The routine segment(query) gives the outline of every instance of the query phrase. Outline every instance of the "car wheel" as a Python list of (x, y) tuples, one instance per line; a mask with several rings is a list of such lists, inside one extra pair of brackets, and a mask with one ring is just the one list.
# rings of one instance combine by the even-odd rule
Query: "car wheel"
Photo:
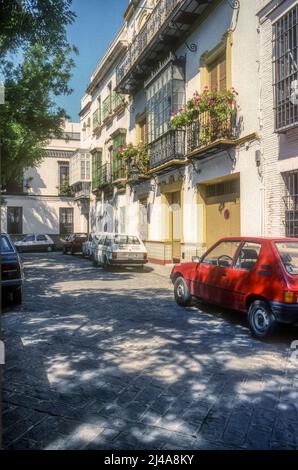
[(255, 300), (250, 306), (248, 312), (248, 320), (251, 333), (255, 338), (263, 339), (273, 334), (276, 329), (277, 323), (268, 304), (266, 302), (259, 300)]
[(52, 252), (53, 248), (50, 246), (47, 247), (47, 252)]
[(82, 252), (81, 255), (84, 259), (85, 258), (85, 254), (83, 250)]
[(13, 296), (13, 302), (18, 305), (22, 303), (22, 290), (23, 289), (19, 288), (15, 290), (14, 290), (12, 294)]
[(75, 254), (74, 249), (72, 246), (70, 251), (71, 255), (74, 255)]
[(94, 255), (92, 255), (92, 263), (94, 267), (98, 267), (98, 262)]
[(107, 257), (105, 256), (103, 260), (103, 268), (106, 270), (108, 270), (110, 266), (109, 265)]
[(190, 304), (191, 300), (192, 297), (188, 286), (186, 282), (182, 276), (179, 276), (176, 280), (174, 284), (174, 293), (175, 299), (178, 305), (183, 306), (187, 306)]

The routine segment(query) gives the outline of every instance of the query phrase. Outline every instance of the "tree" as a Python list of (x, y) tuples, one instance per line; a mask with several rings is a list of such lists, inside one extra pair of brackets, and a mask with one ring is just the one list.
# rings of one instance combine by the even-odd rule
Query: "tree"
[[(5, 78), (5, 104), (0, 106), (1, 175), (1, 185), (6, 186), (13, 181), (22, 178), (23, 170), (31, 166), (36, 166), (43, 157), (43, 148), (51, 137), (61, 135), (61, 127), (66, 116), (65, 111), (55, 105), (55, 97), (64, 94), (70, 94), (72, 90), (68, 85), (74, 63), (72, 56), (78, 50), (67, 43), (65, 26), (73, 21), (74, 13), (70, 11), (71, 0), (0, 0), (0, 57), (2, 54), (2, 73)], [(16, 54), (19, 60), (11, 61), (11, 53)]]
[(70, 9), (72, 0), (0, 0), (0, 56), (4, 56), (8, 52), (14, 52), (21, 48), (25, 48), (34, 44), (39, 43), (49, 50), (60, 50), (67, 45), (65, 26), (72, 23), (75, 18), (75, 13)]

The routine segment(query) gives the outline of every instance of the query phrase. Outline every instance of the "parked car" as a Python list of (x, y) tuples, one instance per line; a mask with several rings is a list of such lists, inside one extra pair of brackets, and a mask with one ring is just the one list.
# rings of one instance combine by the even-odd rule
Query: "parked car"
[(55, 244), (51, 237), (47, 235), (43, 234), (27, 234), (21, 241), (17, 241), (14, 243), (16, 248), (19, 252), (47, 251), (50, 252), (55, 250)]
[(177, 303), (182, 306), (189, 305), (193, 297), (238, 311), (247, 313), (249, 326), (252, 334), (258, 338), (265, 338), (273, 332), (278, 323), (298, 323), (298, 239), (280, 238), (273, 239), (265, 238), (245, 238), (226, 238), (219, 241), (214, 245), (199, 259), (194, 258), (192, 262), (176, 264), (172, 269), (171, 278), (174, 285), (174, 294)]
[(138, 236), (126, 234), (120, 234), (111, 233), (107, 234), (103, 234), (99, 240), (98, 245), (92, 256), (93, 265), (97, 266), (101, 264), (106, 270), (111, 266), (138, 266), (141, 270), (147, 262), (147, 251), (143, 243)]
[(76, 233), (77, 234), (72, 234), (67, 237), (64, 241), (63, 246), (63, 253), (65, 254), (69, 253), (73, 254), (82, 252), (82, 246), (85, 241), (86, 241), (88, 235), (84, 234)]
[(20, 258), (10, 238), (7, 234), (0, 234), (0, 250), (1, 272), (1, 288), (3, 292), (11, 293), (13, 298), (14, 303), (19, 304), (22, 302), (22, 286), (24, 277), (23, 272), (22, 263)]
[(85, 257), (91, 258), (93, 252), (96, 247), (97, 249), (97, 245), (99, 240), (101, 236), (101, 234), (91, 233), (89, 233), (85, 242), (83, 242), (82, 247), (82, 256)]

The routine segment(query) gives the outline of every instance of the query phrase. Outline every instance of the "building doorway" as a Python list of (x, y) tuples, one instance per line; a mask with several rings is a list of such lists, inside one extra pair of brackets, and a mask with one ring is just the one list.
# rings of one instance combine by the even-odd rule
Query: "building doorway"
[(170, 240), (172, 247), (172, 260), (174, 264), (180, 262), (181, 256), (181, 236), (182, 228), (181, 230), (182, 225), (181, 220), (181, 191), (176, 191), (174, 192), (167, 193), (167, 198), (170, 210), (169, 211), (169, 230)]

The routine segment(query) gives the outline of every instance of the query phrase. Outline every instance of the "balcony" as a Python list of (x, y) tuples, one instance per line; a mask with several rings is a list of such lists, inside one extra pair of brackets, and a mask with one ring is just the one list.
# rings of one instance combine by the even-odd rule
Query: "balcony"
[(91, 160), (89, 150), (78, 149), (70, 159), (69, 172), (69, 186), (73, 186), (79, 183), (86, 182), (90, 183), (91, 179), (90, 170), (90, 164)]
[(225, 121), (220, 122), (212, 117), (208, 112), (200, 114), (197, 119), (187, 126), (187, 156), (190, 158), (195, 158), (202, 159), (226, 149), (234, 145), (237, 137), (236, 115), (229, 116)]
[(123, 95), (119, 93), (114, 93), (110, 95), (103, 101), (102, 106), (102, 119), (103, 123), (113, 118), (114, 114), (119, 113), (125, 106), (125, 100)]
[(94, 191), (101, 190), (110, 185), (111, 181), (111, 167), (109, 163), (105, 163), (105, 164), (98, 168), (97, 173), (93, 176), (92, 183), (92, 191)]
[(76, 200), (80, 200), (89, 199), (90, 197), (90, 183), (80, 183), (74, 187), (74, 199)]
[(124, 185), (127, 180), (127, 165), (123, 162), (115, 158), (114, 158), (113, 162), (112, 179), (113, 184), (120, 185)]
[(127, 50), (123, 60), (117, 68), (116, 77), (117, 84), (116, 89), (124, 93), (131, 93), (143, 83), (144, 79), (156, 66), (173, 48), (181, 39), (185, 37), (195, 21), (211, 3), (207, 0), (159, 0), (159, 1), (149, 16), (147, 21), (132, 41)]
[(185, 161), (185, 131), (181, 129), (177, 130), (173, 130), (171, 129), (148, 145), (148, 150), (150, 162), (150, 173), (157, 172), (162, 172), (164, 169), (167, 170), (171, 167), (183, 165)]

